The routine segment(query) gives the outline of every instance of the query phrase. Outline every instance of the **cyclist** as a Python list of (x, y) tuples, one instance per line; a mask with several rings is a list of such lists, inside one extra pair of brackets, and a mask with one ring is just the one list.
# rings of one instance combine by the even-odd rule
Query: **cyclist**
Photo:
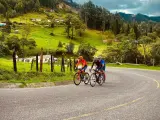
[(77, 68), (79, 64), (82, 64), (82, 71), (83, 69), (84, 73), (87, 68), (87, 63), (85, 59), (84, 60), (83, 56), (79, 56), (78, 61), (78, 63), (76, 65)]
[(94, 58), (90, 71), (91, 71), (94, 65), (96, 65), (96, 70), (102, 70), (102, 65), (99, 59), (98, 58)]
[(106, 67), (106, 65), (105, 60), (103, 60), (99, 55), (98, 59), (102, 65), (102, 70), (105, 71)]
[[(103, 72), (105, 76), (104, 70), (105, 72), (105, 61), (100, 57), (96, 58), (95, 58), (92, 64), (90, 71), (91, 71), (94, 65), (96, 65), (96, 69), (99, 71)], [(106, 75), (105, 78), (106, 80)], [(104, 80), (104, 82), (105, 82), (105, 81)]]

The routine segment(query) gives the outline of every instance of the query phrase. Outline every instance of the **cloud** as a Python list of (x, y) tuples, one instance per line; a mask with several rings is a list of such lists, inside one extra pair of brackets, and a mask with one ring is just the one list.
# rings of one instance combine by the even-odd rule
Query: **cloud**
[[(122, 12), (135, 14), (140, 13), (148, 15), (156, 15), (160, 16), (160, 0), (92, 0), (94, 4), (105, 7), (106, 8), (112, 12), (119, 11), (117, 12)], [(83, 3), (88, 1), (90, 0), (73, 0), (79, 3)]]

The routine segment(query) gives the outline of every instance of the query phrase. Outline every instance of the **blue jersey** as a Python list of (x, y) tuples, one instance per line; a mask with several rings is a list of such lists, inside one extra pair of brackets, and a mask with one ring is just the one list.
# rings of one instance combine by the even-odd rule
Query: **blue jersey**
[(100, 62), (102, 65), (103, 66), (102, 68), (105, 72), (106, 64), (104, 60), (103, 60), (100, 61)]

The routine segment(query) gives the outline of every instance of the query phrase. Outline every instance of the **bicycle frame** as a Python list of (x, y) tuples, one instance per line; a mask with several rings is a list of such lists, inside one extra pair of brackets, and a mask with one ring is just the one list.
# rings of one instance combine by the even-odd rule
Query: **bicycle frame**
[(83, 73), (85, 73), (84, 70), (79, 69), (77, 73), (78, 73), (78, 77), (79, 81), (81, 77), (80, 75)]

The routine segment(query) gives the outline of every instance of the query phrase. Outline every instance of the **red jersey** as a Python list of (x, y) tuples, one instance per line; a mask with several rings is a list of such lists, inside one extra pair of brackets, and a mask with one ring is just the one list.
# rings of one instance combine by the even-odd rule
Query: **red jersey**
[(80, 64), (82, 64), (82, 66), (83, 68), (86, 64), (87, 66), (87, 64), (86, 60), (83, 59), (78, 61), (77, 66)]

